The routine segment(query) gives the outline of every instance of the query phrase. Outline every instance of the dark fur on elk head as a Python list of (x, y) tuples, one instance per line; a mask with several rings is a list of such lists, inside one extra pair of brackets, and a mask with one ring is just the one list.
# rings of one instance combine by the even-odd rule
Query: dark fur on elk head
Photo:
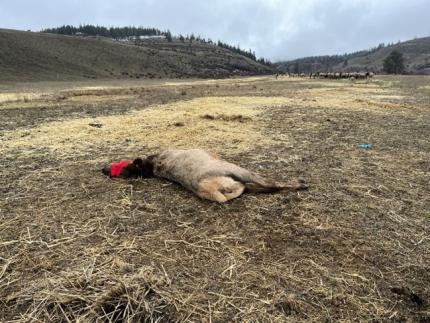
[(121, 176), (128, 178), (139, 178), (137, 177), (148, 178), (153, 177), (153, 163), (147, 159), (137, 158), (132, 163), (125, 167), (121, 173)]
[(144, 178), (148, 178), (153, 177), (153, 164), (152, 159), (148, 158), (146, 159), (138, 158), (124, 167), (123, 167), (119, 175), (112, 175), (111, 168), (113, 166), (107, 166), (102, 169), (103, 174), (107, 176), (113, 177), (117, 177), (117, 176), (125, 178), (137, 178), (141, 177)]

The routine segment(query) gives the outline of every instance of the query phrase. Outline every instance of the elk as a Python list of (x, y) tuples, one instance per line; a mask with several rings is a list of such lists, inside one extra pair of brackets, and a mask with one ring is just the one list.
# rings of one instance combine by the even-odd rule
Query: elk
[(159, 177), (175, 182), (194, 193), (201, 198), (221, 203), (223, 203), (240, 196), (245, 192), (260, 193), (269, 193), (284, 190), (294, 191), (307, 189), (307, 186), (302, 179), (295, 179), (285, 184), (281, 184), (264, 178), (260, 175), (224, 160), (214, 153), (199, 149), (179, 150), (181, 149), (169, 149), (143, 159), (139, 157), (132, 162), (123, 161), (104, 168), (103, 173), (112, 177), (139, 178)]

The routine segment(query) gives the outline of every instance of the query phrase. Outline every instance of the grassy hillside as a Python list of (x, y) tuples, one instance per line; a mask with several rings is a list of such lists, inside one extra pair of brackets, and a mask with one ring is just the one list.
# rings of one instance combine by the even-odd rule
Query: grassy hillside
[(252, 75), (270, 73), (271, 69), (250, 59), (219, 47), (211, 45), (196, 43), (183, 43), (179, 41), (153, 40), (145, 42), (138, 46), (116, 42), (102, 37), (80, 37), (0, 29), (0, 81), (4, 81), (73, 80), (101, 78), (153, 78), (210, 77), (224, 77), (232, 75)]
[(401, 52), (405, 59), (406, 74), (430, 74), (430, 37), (426, 37), (398, 43), (388, 46), (380, 46), (371, 50), (366, 50), (350, 54), (343, 55), (325, 56), (308, 57), (290, 61), (277, 63), (277, 68), (282, 71), (297, 73), (322, 72), (354, 72), (365, 71), (382, 72), (383, 68), (383, 60), (394, 50)]

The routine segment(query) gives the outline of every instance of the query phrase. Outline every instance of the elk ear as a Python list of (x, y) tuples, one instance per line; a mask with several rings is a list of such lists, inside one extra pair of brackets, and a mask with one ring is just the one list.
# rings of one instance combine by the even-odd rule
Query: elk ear
[(133, 165), (140, 169), (143, 168), (144, 164), (142, 159), (140, 158), (138, 158), (133, 161)]
[(152, 159), (151, 156), (143, 160), (142, 169), (142, 177), (147, 178), (154, 177), (153, 168), (154, 170), (154, 164)]

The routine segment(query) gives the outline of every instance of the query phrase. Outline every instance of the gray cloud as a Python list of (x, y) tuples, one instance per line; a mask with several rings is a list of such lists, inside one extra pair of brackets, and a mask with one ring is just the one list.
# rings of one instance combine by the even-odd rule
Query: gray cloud
[(77, 25), (83, 23), (120, 26), (125, 25), (140, 25), (170, 30), (174, 33), (189, 34), (194, 33), (213, 40), (219, 39), (232, 44), (240, 44), (242, 48), (255, 50), (258, 56), (263, 56), (276, 60), (315, 55), (342, 53), (369, 48), (383, 42), (390, 42), (430, 35), (430, 26), (427, 15), (430, 10), (430, 2), (426, 0), (333, 0), (216, 0), (209, 1), (191, 0), (125, 0), (121, 1), (105, 0), (73, 0), (62, 3), (52, 0), (1, 0), (0, 5), (0, 27), (25, 30), (35, 30), (67, 24)]

